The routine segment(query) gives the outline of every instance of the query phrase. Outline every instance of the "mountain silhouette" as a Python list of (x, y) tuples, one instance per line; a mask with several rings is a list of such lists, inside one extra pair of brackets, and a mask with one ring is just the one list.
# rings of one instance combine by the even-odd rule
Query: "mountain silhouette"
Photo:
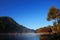
[(18, 23), (11, 18), (6, 16), (2, 16), (4, 17), (0, 17), (0, 33), (16, 33), (14, 32), (22, 33), (33, 32), (35, 30), (30, 29), (18, 24)]
[[(2, 16), (1, 18), (0, 16), (0, 40), (18, 40), (16, 39), (21, 40), (21, 39), (26, 40), (22, 38), (24, 37), (28, 38), (25, 36), (21, 37), (22, 35), (21, 34), (24, 33), (36, 33), (35, 30), (30, 29), (23, 26), (19, 24), (10, 17), (6, 16)], [(19, 36), (18, 32), (19, 33), (20, 33), (20, 36)], [(17, 32), (17, 35), (14, 35), (16, 34)], [(11, 34), (9, 34), (10, 32)], [(12, 34), (13, 32), (14, 34)], [(30, 37), (30, 39), (31, 39), (31, 38)]]

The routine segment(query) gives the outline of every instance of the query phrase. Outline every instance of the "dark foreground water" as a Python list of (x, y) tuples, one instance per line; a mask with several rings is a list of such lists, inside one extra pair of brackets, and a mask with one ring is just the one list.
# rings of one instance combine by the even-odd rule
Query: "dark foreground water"
[(20, 33), (16, 34), (10, 34), (6, 35), (8, 34), (2, 36), (1, 34), (0, 36), (0, 40), (40, 40), (40, 38), (38, 34), (34, 33), (25, 33), (21, 34)]

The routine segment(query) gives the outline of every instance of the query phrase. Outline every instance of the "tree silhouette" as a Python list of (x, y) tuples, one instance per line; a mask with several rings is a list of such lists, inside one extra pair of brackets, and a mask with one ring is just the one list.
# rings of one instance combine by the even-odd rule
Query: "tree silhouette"
[(56, 8), (52, 6), (49, 11), (48, 14), (47, 20), (50, 21), (51, 20), (55, 20), (57, 24), (57, 20), (59, 17), (60, 16), (59, 9)]
[[(59, 28), (59, 25), (60, 25), (59, 23), (60, 23), (60, 10), (52, 6), (50, 9), (48, 13), (48, 16), (47, 19), (49, 22), (50, 20), (55, 20), (54, 24), (53, 25), (54, 25), (54, 28), (53, 29), (55, 30), (55, 34), (54, 34), (54, 40), (56, 39), (57, 40), (58, 39), (59, 40), (59, 38), (56, 37), (58, 36), (58, 32), (60, 32), (60, 31), (58, 31), (58, 29), (57, 28)], [(57, 25), (56, 25), (57, 24)], [(58, 25), (59, 24), (59, 25)]]

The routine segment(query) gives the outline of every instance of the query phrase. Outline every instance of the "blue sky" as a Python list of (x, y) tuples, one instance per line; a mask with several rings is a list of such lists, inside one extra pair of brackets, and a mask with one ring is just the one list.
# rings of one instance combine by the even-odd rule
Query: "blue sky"
[(46, 20), (48, 12), (51, 6), (55, 6), (55, 7), (60, 9), (60, 1), (58, 0), (0, 0), (0, 16), (9, 16), (13, 18), (16, 22), (28, 28), (32, 29), (36, 29), (46, 26), (54, 24), (53, 23), (53, 21), (48, 21)]

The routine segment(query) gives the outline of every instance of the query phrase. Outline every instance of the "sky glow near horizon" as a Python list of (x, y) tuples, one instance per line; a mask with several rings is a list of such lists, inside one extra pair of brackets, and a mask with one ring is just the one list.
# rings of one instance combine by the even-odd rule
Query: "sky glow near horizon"
[(46, 26), (54, 24), (53, 23), (53, 21), (48, 21), (46, 20), (48, 12), (51, 6), (55, 6), (56, 8), (60, 9), (60, 1), (58, 0), (0, 0), (0, 16), (9, 16), (13, 18), (16, 22), (28, 28), (32, 29), (36, 29)]

